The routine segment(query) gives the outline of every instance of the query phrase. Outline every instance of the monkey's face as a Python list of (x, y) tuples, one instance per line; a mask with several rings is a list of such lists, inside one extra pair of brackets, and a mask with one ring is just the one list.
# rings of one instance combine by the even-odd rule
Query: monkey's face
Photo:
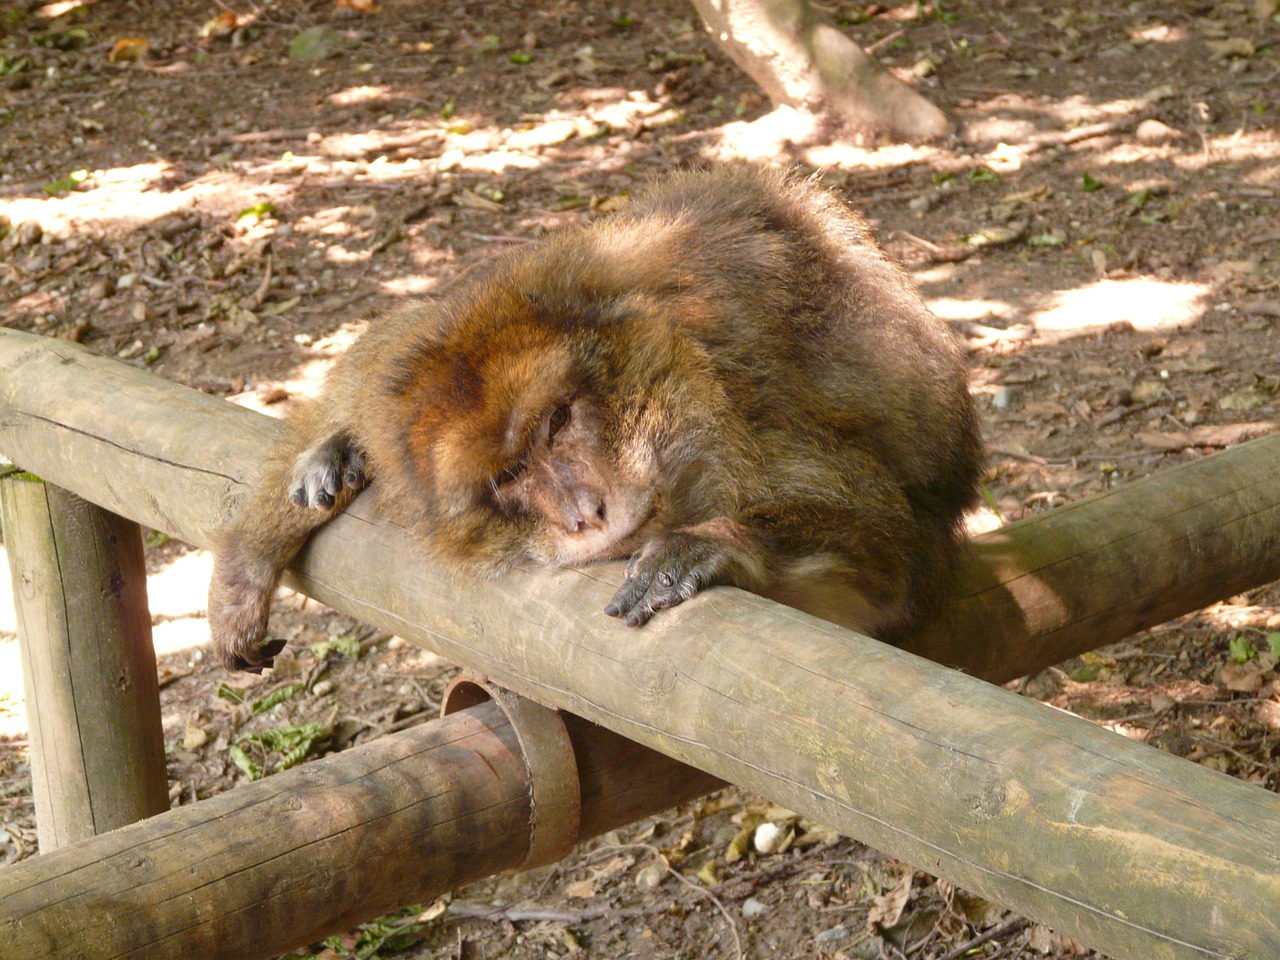
[(539, 561), (568, 566), (627, 555), (634, 551), (638, 534), (654, 513), (654, 487), (645, 476), (643, 451), (619, 451), (614, 445), (607, 412), (595, 398), (578, 393), (555, 401), (536, 418), (524, 447), (489, 480), (493, 507), (514, 521), (532, 521), (528, 550)]
[(603, 400), (595, 389), (602, 360), (596, 351), (574, 349), (538, 326), (513, 326), (479, 344), (439, 351), (422, 367), (404, 397), (412, 412), (407, 447), (429, 517), (427, 534), (442, 557), (470, 566), (502, 568), (521, 558), (567, 566), (626, 556), (636, 551), (657, 508), (656, 459), (649, 442), (632, 427), (630, 414)]

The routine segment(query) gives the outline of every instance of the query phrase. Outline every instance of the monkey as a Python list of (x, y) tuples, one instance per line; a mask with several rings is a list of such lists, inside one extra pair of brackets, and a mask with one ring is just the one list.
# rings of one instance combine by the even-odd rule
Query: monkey
[(946, 598), (962, 552), (961, 515), (976, 503), (984, 455), (961, 349), (948, 327), (930, 312), (907, 272), (884, 253), (859, 215), (810, 179), (752, 164), (676, 172), (638, 192), (623, 210), (581, 226), (563, 228), (502, 257), (482, 277), (465, 279), (437, 300), (409, 302), (372, 324), (330, 370), (318, 400), (294, 416), (243, 511), (216, 547), (208, 611), (215, 650), (226, 667), (261, 671), (284, 645), (265, 640), (269, 602), (283, 569), (317, 527), (370, 485), (380, 510), (421, 540), (430, 559), (464, 575), (493, 576), (526, 564), (572, 567), (625, 558), (623, 581), (603, 612), (633, 627), (715, 585), (736, 585), (896, 643), (936, 613)]

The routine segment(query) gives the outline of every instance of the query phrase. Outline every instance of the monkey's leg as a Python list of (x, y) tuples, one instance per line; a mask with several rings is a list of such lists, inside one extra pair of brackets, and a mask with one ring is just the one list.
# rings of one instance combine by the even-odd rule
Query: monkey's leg
[(231, 530), (222, 536), (215, 548), (215, 562), (209, 597), (209, 620), (215, 653), (226, 669), (259, 672), (270, 665), (286, 643), (282, 640), (265, 640), (271, 598), (283, 569), (302, 547), (310, 533), (347, 505), (366, 484), (363, 455), (346, 430), (337, 430), (291, 457), (288, 452), (303, 441), (300, 431), (295, 429), (279, 455), (268, 461), (260, 482)]

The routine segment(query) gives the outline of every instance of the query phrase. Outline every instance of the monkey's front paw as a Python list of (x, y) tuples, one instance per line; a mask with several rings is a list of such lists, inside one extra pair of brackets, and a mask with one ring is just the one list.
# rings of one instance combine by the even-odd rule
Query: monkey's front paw
[(334, 507), (340, 493), (346, 490), (354, 494), (364, 488), (368, 483), (363, 452), (345, 435), (336, 435), (304, 451), (296, 460), (290, 491), (290, 500), (298, 506), (328, 511)]
[(723, 582), (728, 556), (724, 545), (713, 540), (686, 534), (675, 533), (647, 545), (628, 564), (626, 578), (604, 611), (607, 615), (620, 618), (629, 626), (641, 626), (650, 620), (656, 611), (676, 606), (691, 598), (702, 589)]

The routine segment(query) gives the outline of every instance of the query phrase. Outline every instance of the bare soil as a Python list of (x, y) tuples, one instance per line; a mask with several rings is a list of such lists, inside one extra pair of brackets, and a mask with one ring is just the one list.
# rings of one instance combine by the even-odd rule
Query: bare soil
[[(990, 441), (989, 507), (973, 522), (986, 527), (1059, 505), (1276, 429), (1280, 303), (1280, 29), (1275, 0), (1067, 5), (955, 0), (936, 6), (831, 2), (822, 7), (961, 123), (954, 142), (924, 147), (794, 146), (785, 127), (677, 1), (424, 4), (386, 0), (376, 10), (305, 0), (37, 4), (21, 0), (0, 10), (0, 308), (3, 325), (68, 339), (198, 388), (277, 414), (307, 391), (365, 321), (401, 297), (433, 294), (507, 247), (607, 211), (644, 180), (677, 167), (744, 155), (814, 171), (862, 211), (970, 348), (972, 378)], [(556, 867), (482, 883), (296, 956), (345, 957), (393, 929), (400, 937), (360, 956), (926, 958), (981, 957), (1094, 956), (1066, 939), (754, 797), (732, 790), (586, 845)], [(432, 717), (450, 668), (425, 652), (298, 598), (281, 595), (275, 629), (294, 641), (273, 677), (228, 676), (203, 658), (206, 556), (157, 537), (149, 554), (173, 803), (187, 804), (245, 780), (231, 747), (268, 770), (282, 759), (243, 737), (292, 724), (320, 723), (313, 758)], [(1273, 790), (1280, 789), (1280, 593), (1264, 588), (1016, 683), (1017, 689), (1131, 737)], [(36, 852), (21, 694), (10, 678), (0, 693), (0, 863)], [(786, 851), (762, 853), (740, 843), (764, 822), (795, 832)], [(246, 705), (297, 681), (307, 689), (255, 716)], [(0, 656), (13, 678), (13, 626), (0, 602)]]

